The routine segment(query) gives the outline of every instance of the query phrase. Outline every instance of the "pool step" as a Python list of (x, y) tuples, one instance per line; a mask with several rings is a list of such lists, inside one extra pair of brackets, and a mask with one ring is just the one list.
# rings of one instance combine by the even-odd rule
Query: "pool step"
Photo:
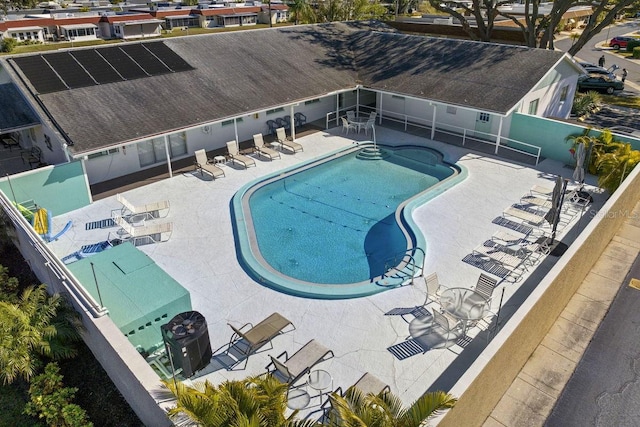
[(381, 160), (391, 155), (388, 151), (375, 147), (370, 146), (364, 148), (358, 153), (356, 157), (363, 160)]

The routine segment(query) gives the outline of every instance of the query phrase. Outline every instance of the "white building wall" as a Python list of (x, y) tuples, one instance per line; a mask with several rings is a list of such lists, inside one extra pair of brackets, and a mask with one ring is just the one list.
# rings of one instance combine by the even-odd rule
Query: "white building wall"
[[(561, 62), (528, 94), (524, 97), (519, 109), (520, 113), (529, 114), (529, 107), (531, 102), (538, 99), (538, 107), (535, 115), (545, 117), (568, 118), (570, 114), (579, 73), (567, 60)], [(566, 87), (565, 99), (560, 99), (563, 95), (563, 87)]]

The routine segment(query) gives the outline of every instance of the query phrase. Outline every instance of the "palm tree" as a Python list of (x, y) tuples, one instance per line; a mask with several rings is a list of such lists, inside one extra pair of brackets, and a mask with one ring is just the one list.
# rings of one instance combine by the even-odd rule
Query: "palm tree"
[(187, 417), (204, 427), (229, 427), (234, 426), (257, 427), (311, 427), (318, 424), (308, 420), (302, 421), (293, 419), (297, 412), (293, 413), (289, 418), (285, 418), (288, 386), (270, 375), (250, 377), (240, 381), (224, 381), (218, 388), (207, 381), (203, 383), (196, 383), (193, 387), (187, 386), (180, 382), (164, 381), (165, 386), (173, 393), (177, 400), (176, 407), (172, 408), (168, 413), (171, 418), (176, 420)]
[(315, 11), (311, 5), (307, 0), (294, 0), (287, 4), (294, 18), (295, 25), (301, 23), (305, 24), (310, 23), (315, 23), (316, 21)]
[(330, 395), (332, 409), (329, 415), (329, 427), (418, 427), (427, 419), (438, 414), (446, 409), (452, 408), (458, 400), (451, 395), (441, 391), (425, 393), (408, 408), (404, 408), (400, 399), (390, 392), (382, 393), (376, 396), (371, 394), (365, 395), (355, 388), (351, 388), (344, 397), (336, 393)]
[(614, 142), (610, 145), (613, 149), (599, 156), (596, 166), (600, 174), (598, 181), (598, 185), (612, 193), (621, 185), (623, 181), (640, 161), (640, 151), (632, 149), (629, 143)]
[(29, 380), (38, 370), (41, 366), (40, 356), (50, 357), (55, 360), (73, 357), (76, 351), (69, 343), (78, 339), (80, 325), (77, 314), (65, 304), (64, 300), (57, 294), (51, 296), (47, 294), (45, 284), (37, 287), (32, 286), (25, 289), (17, 302), (0, 301), (0, 378), (4, 384), (11, 383), (20, 377)]

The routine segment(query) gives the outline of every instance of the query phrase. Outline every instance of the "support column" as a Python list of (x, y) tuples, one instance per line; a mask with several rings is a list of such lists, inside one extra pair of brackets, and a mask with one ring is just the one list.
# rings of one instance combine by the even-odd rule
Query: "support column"
[(381, 126), (382, 122), (382, 103), (384, 94), (380, 92), (377, 94), (380, 96), (380, 100), (378, 104), (379, 113), (378, 116), (379, 123)]
[(292, 141), (295, 141), (295, 118), (294, 107), (295, 106), (291, 105), (291, 110), (290, 115), (291, 121), (290, 119), (291, 127), (291, 131), (290, 129)]
[(170, 179), (173, 176), (171, 162), (169, 144), (169, 136), (165, 134), (164, 137), (165, 148), (167, 163), (169, 175)]
[(500, 116), (499, 126), (498, 133), (497, 137), (496, 142), (495, 154), (497, 154), (500, 146), (501, 138), (501, 134), (503, 125), (503, 121), (504, 117)]
[(339, 126), (339, 99), (340, 93), (337, 93), (336, 96), (336, 126)]
[(436, 121), (437, 106), (436, 104), (432, 104), (433, 106), (432, 124), (431, 133), (431, 140), (434, 140), (435, 137)]
[(235, 117), (234, 117), (233, 121), (234, 125), (234, 129), (235, 139), (238, 144), (238, 148), (239, 146), (239, 141), (238, 132), (237, 121)]
[(359, 101), (360, 95), (360, 89), (358, 86), (356, 89), (356, 117), (359, 117), (359, 113), (360, 99)]

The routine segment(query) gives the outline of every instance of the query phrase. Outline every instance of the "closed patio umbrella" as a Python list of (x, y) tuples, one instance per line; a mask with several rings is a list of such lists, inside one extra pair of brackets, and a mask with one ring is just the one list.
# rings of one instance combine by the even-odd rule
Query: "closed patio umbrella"
[(573, 180), (581, 184), (584, 180), (585, 175), (584, 164), (586, 156), (586, 152), (584, 144), (581, 143), (577, 145), (576, 158), (576, 167), (573, 173)]

